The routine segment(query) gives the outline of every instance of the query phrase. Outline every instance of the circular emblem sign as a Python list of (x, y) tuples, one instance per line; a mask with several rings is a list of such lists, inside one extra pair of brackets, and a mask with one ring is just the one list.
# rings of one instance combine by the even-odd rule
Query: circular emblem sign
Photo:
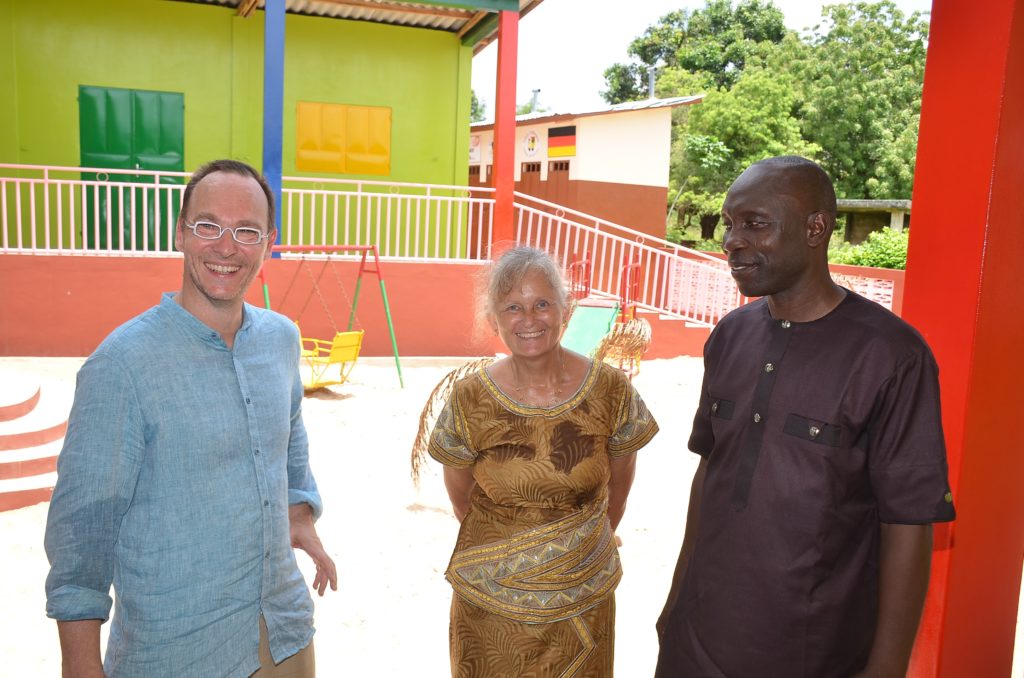
[(539, 138), (536, 132), (530, 131), (525, 137), (523, 141), (523, 146), (524, 154), (528, 157), (536, 156), (539, 146)]

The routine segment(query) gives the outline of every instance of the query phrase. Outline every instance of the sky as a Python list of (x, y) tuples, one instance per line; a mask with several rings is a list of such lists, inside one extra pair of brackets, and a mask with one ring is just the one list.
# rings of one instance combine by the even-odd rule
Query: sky
[[(629, 61), (627, 50), (630, 43), (661, 17), (677, 9), (696, 9), (706, 6), (704, 0), (544, 0), (541, 5), (521, 19), (519, 27), (517, 90), (517, 104), (529, 103), (534, 89), (539, 89), (538, 104), (555, 112), (581, 112), (603, 108), (605, 104), (599, 94), (604, 88), (603, 71), (614, 63)], [(473, 58), (472, 88), (485, 105), (487, 118), (493, 118), (497, 45), (495, 41)], [(819, 23), (822, 4), (835, 4), (835, 0), (774, 0), (774, 4), (783, 11), (787, 27), (800, 31)], [(929, 12), (932, 0), (895, 0), (897, 6), (906, 14), (916, 11)]]

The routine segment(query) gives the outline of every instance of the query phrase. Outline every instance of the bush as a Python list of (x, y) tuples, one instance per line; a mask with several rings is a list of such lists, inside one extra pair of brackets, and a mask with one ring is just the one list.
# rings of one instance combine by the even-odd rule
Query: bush
[(905, 269), (906, 265), (908, 239), (909, 235), (907, 231), (900, 232), (886, 228), (879, 231), (874, 231), (870, 233), (866, 241), (853, 247), (847, 243), (841, 243), (829, 248), (829, 261), (833, 263), (896, 269)]

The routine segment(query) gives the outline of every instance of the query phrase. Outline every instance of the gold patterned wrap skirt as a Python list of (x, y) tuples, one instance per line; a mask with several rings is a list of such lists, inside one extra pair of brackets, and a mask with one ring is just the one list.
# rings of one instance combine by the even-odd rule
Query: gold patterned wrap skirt
[(455, 552), (446, 574), (455, 592), (452, 611), (452, 675), (467, 678), (592, 676), (604, 678), (612, 674), (614, 611), (613, 592), (621, 577), (620, 563), (606, 511), (606, 500), (584, 507), (556, 521), (515, 534), (507, 539)]

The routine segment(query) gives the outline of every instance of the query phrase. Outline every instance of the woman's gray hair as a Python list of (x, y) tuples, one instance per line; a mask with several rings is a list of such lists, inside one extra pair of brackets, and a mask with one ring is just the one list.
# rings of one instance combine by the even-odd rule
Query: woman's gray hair
[(490, 268), (487, 274), (483, 306), (486, 313), (495, 313), (499, 301), (508, 295), (528, 272), (537, 271), (542, 273), (556, 295), (556, 302), (565, 312), (570, 309), (569, 294), (558, 263), (547, 251), (529, 246), (517, 246), (505, 252)]

